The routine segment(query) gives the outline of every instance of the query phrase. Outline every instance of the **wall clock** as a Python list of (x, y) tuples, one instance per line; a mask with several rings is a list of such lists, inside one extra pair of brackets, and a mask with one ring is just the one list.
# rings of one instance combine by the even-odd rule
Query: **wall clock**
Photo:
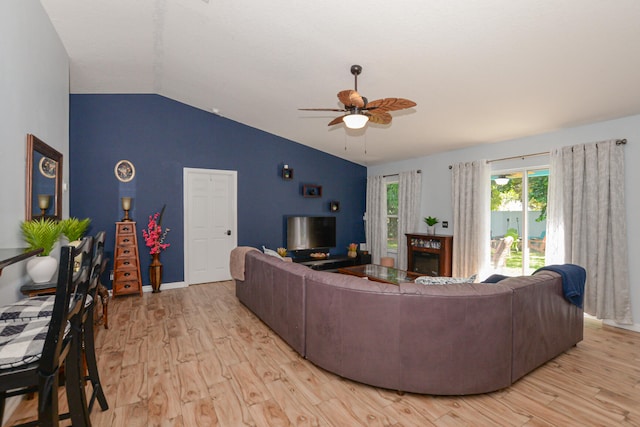
[(121, 160), (115, 165), (114, 172), (118, 180), (122, 182), (129, 182), (134, 178), (135, 174), (135, 167), (130, 161), (126, 160)]
[(57, 162), (47, 157), (42, 157), (39, 162), (39, 170), (42, 175), (48, 178), (55, 178), (56, 174)]

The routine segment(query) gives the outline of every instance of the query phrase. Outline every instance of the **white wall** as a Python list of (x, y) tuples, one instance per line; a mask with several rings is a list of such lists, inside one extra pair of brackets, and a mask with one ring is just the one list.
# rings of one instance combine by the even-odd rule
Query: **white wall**
[[(0, 223), (0, 248), (16, 248), (25, 246), (19, 231), (20, 222), (25, 219), (26, 134), (32, 133), (63, 154), (63, 181), (68, 183), (69, 115), (69, 63), (68, 56), (48, 16), (38, 0), (1, 0), (0, 5), (0, 123)], [(18, 289), (24, 280), (24, 262), (6, 268), (0, 277), (0, 303), (9, 303), (17, 300), (20, 296)], [(68, 191), (63, 193), (63, 215), (68, 216)]]
[[(640, 163), (640, 115), (575, 127), (544, 134), (497, 143), (482, 145), (420, 158), (368, 167), (368, 175), (384, 175), (417, 169), (422, 169), (423, 186), (420, 218), (430, 215), (449, 222), (450, 228), (446, 231), (438, 226), (437, 232), (441, 234), (454, 234), (455, 226), (452, 222), (451, 189), (451, 176), (448, 166), (455, 163), (483, 159), (489, 160), (507, 157), (547, 151), (557, 147), (604, 140), (625, 138), (629, 141), (625, 147), (625, 165), (626, 187), (625, 195), (627, 210), (628, 244), (632, 306), (634, 325), (632, 329), (640, 331), (640, 269), (634, 269), (634, 261), (640, 258), (640, 224), (637, 220), (640, 209), (640, 193), (635, 186), (640, 180), (640, 168), (636, 163)], [(517, 167), (544, 165), (548, 164), (548, 155), (492, 164), (494, 169), (505, 169)], [(426, 226), (421, 221), (416, 232), (426, 232)]]

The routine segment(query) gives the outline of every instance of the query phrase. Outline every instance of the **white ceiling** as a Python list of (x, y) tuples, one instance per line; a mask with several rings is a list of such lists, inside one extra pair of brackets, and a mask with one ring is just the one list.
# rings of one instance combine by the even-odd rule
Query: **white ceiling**
[[(417, 157), (483, 143), (490, 143), (640, 113), (640, 0), (380, 0), (358, 1), (332, 0), (309, 1), (291, 0), (41, 0), (70, 56), (71, 93), (156, 93), (245, 124), (364, 165)], [(342, 124), (329, 128), (326, 124), (340, 113), (297, 111), (305, 107), (341, 108), (335, 95), (342, 89), (353, 89), (352, 63), (364, 66), (358, 81), (358, 91), (370, 100), (388, 97), (404, 97), (418, 103), (413, 109), (394, 112), (391, 125), (367, 125), (363, 131), (347, 130)]]

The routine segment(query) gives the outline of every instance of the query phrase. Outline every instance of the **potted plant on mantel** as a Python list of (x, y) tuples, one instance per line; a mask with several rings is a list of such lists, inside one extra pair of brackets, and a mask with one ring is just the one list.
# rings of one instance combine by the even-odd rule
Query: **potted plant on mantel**
[(58, 262), (55, 257), (51, 256), (52, 251), (61, 234), (60, 224), (52, 219), (39, 218), (21, 223), (21, 229), (24, 239), (28, 246), (26, 250), (29, 251), (41, 248), (44, 250), (39, 255), (27, 261), (26, 269), (28, 274), (35, 283), (43, 283), (50, 282), (54, 276), (57, 270)]
[(427, 234), (431, 235), (435, 235), (435, 225), (440, 222), (439, 221), (436, 217), (429, 216), (424, 218), (424, 221), (427, 225)]

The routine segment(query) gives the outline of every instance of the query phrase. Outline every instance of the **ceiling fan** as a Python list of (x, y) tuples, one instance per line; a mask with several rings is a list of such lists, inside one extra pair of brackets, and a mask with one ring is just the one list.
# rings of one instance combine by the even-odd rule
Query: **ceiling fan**
[(366, 97), (361, 96), (357, 91), (357, 79), (362, 70), (361, 65), (352, 65), (350, 71), (354, 75), (355, 85), (354, 90), (346, 90), (340, 91), (337, 95), (340, 102), (344, 105), (344, 109), (318, 108), (302, 108), (298, 110), (311, 111), (325, 111), (346, 112), (347, 114), (336, 118), (329, 123), (328, 126), (335, 125), (344, 122), (347, 127), (353, 129), (359, 129), (365, 126), (368, 121), (380, 124), (387, 124), (392, 121), (392, 117), (388, 112), (410, 108), (417, 105), (415, 102), (401, 98), (385, 98), (376, 100), (369, 102)]

